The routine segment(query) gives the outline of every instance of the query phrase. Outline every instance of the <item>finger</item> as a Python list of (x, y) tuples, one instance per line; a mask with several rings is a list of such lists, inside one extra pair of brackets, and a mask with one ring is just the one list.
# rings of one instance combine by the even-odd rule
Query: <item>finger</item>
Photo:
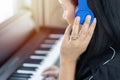
[(73, 25), (72, 35), (78, 35), (79, 30), (80, 28), (79, 24), (80, 20), (80, 17), (76, 17)]
[(86, 19), (82, 27), (83, 27), (84, 30), (87, 31), (90, 25), (91, 16), (89, 14), (86, 18)]
[(43, 73), (47, 71), (53, 71), (59, 69), (55, 66), (50, 66), (52, 67), (49, 67), (42, 72)]
[(89, 29), (88, 32), (86, 39), (88, 40), (88, 44), (89, 43), (93, 35), (96, 25), (97, 21), (96, 18), (95, 18), (92, 24), (91, 24)]
[(56, 76), (57, 78), (58, 74), (56, 71), (48, 71), (43, 73), (42, 72), (42, 76)]
[(68, 26), (65, 31), (64, 36), (64, 40), (67, 40), (68, 41), (70, 37), (70, 33), (72, 28), (71, 29), (71, 25), (68, 25)]
[(80, 37), (78, 38), (83, 38), (83, 40), (86, 36), (87, 35), (90, 24), (91, 16), (89, 14), (86, 18), (86, 19), (83, 25), (82, 26), (82, 27), (79, 33)]
[(79, 21), (80, 23), (80, 17), (76, 17), (74, 21), (73, 26), (71, 37), (76, 37), (74, 38), (78, 37), (78, 33), (79, 33), (80, 26)]

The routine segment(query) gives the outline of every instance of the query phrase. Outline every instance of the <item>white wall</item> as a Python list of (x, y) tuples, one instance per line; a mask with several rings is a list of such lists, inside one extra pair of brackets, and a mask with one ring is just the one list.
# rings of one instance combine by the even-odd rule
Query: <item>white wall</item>
[(35, 24), (33, 20), (31, 18), (31, 13), (27, 12), (22, 12), (18, 14), (4, 22), (5, 23), (0, 24), (0, 54), (1, 52), (2, 56), (0, 56), (0, 63), (3, 61), (9, 56), (18, 48), (22, 45), (33, 30), (35, 28)]
[(66, 22), (64, 20), (62, 16), (62, 11), (63, 11), (59, 3), (58, 4), (58, 0), (44, 0), (45, 2), (44, 1), (45, 5), (44, 13), (45, 21), (45, 25), (49, 25), (55, 27), (53, 26), (57, 27), (55, 26), (60, 27), (65, 27), (66, 26)]

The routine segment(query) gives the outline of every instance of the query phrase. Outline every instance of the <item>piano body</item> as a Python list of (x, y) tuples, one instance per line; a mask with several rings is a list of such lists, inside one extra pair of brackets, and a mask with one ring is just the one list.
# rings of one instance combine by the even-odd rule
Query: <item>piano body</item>
[[(31, 15), (31, 12), (27, 11), (23, 11), (18, 14), (14, 16), (9, 20), (9, 19), (4, 23), (0, 24), (0, 80), (41, 80), (45, 79), (41, 75), (42, 71), (46, 69), (48, 67), (52, 65), (56, 64), (59, 59), (59, 52), (61, 43), (65, 28), (63, 28), (57, 27), (57, 21), (54, 26), (55, 27), (48, 26), (44, 26), (44, 24), (49, 25), (52, 23), (53, 26), (54, 19), (53, 18), (53, 22), (48, 22), (52, 20), (46, 18), (42, 23), (39, 23), (43, 17), (39, 19), (31, 17), (31, 16), (36, 15), (40, 17), (40, 16), (42, 13), (40, 15), (38, 14), (34, 14), (34, 11)], [(46, 12), (46, 15), (48, 15), (48, 12)], [(36, 1), (37, 3), (37, 0), (33, 0)], [(48, 0), (50, 1), (52, 0)], [(22, 14), (22, 18), (21, 16)], [(45, 1), (46, 3), (46, 0)], [(55, 16), (54, 17), (55, 19)], [(38, 27), (39, 26), (41, 27)]]

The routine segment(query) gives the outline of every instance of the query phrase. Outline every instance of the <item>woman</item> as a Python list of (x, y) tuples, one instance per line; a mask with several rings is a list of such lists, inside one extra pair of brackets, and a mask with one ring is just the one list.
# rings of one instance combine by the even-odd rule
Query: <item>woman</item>
[[(74, 20), (74, 16), (75, 8), (77, 4), (77, 0), (60, 0), (59, 2), (61, 3), (64, 10), (64, 17), (67, 21), (70, 26), (66, 30), (62, 45), (61, 44), (60, 68), (59, 72), (58, 71), (58, 68), (53, 67), (45, 71), (43, 74), (45, 76), (49, 74), (50, 75), (58, 76), (58, 73), (59, 73), (59, 79), (60, 80), (120, 80), (120, 35), (119, 37), (120, 31), (120, 8), (119, 10), (120, 4), (120, 0), (88, 0), (88, 4), (94, 13), (96, 18), (97, 18), (97, 25), (95, 19), (91, 26), (89, 23), (90, 21), (90, 16), (87, 16), (86, 20), (83, 25), (78, 25), (79, 17), (75, 18), (75, 22)], [(72, 26), (72, 33), (70, 36), (70, 32)], [(46, 78), (49, 80), (54, 80), (56, 79)], [(89, 31), (91, 34), (90, 36), (88, 33)], [(86, 37), (87, 35), (89, 38), (89, 39)], [(96, 24), (96, 28), (95, 29), (95, 24)], [(78, 34), (80, 31), (80, 35)]]

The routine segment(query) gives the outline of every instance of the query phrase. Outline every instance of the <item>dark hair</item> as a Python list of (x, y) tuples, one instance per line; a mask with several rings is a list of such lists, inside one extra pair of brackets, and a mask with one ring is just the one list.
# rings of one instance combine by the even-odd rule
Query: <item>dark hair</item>
[(78, 4), (78, 0), (73, 0), (71, 1), (76, 7)]
[[(115, 50), (120, 49), (120, 0), (88, 0), (88, 4), (90, 8), (91, 8), (94, 13), (96, 18), (97, 18), (97, 23), (96, 28), (94, 32), (93, 36), (89, 45), (87, 49), (82, 56), (79, 57), (81, 58), (79, 58), (77, 63), (76, 74), (78, 73), (82, 75), (86, 71), (84, 71), (87, 67), (88, 66), (95, 64), (98, 64), (93, 61), (98, 59), (97, 58), (103, 55), (103, 56), (105, 55), (105, 51), (107, 51), (110, 47), (111, 45)], [(99, 63), (99, 59), (97, 62)], [(77, 2), (76, 0), (75, 3)], [(79, 73), (80, 72), (82, 73)]]

